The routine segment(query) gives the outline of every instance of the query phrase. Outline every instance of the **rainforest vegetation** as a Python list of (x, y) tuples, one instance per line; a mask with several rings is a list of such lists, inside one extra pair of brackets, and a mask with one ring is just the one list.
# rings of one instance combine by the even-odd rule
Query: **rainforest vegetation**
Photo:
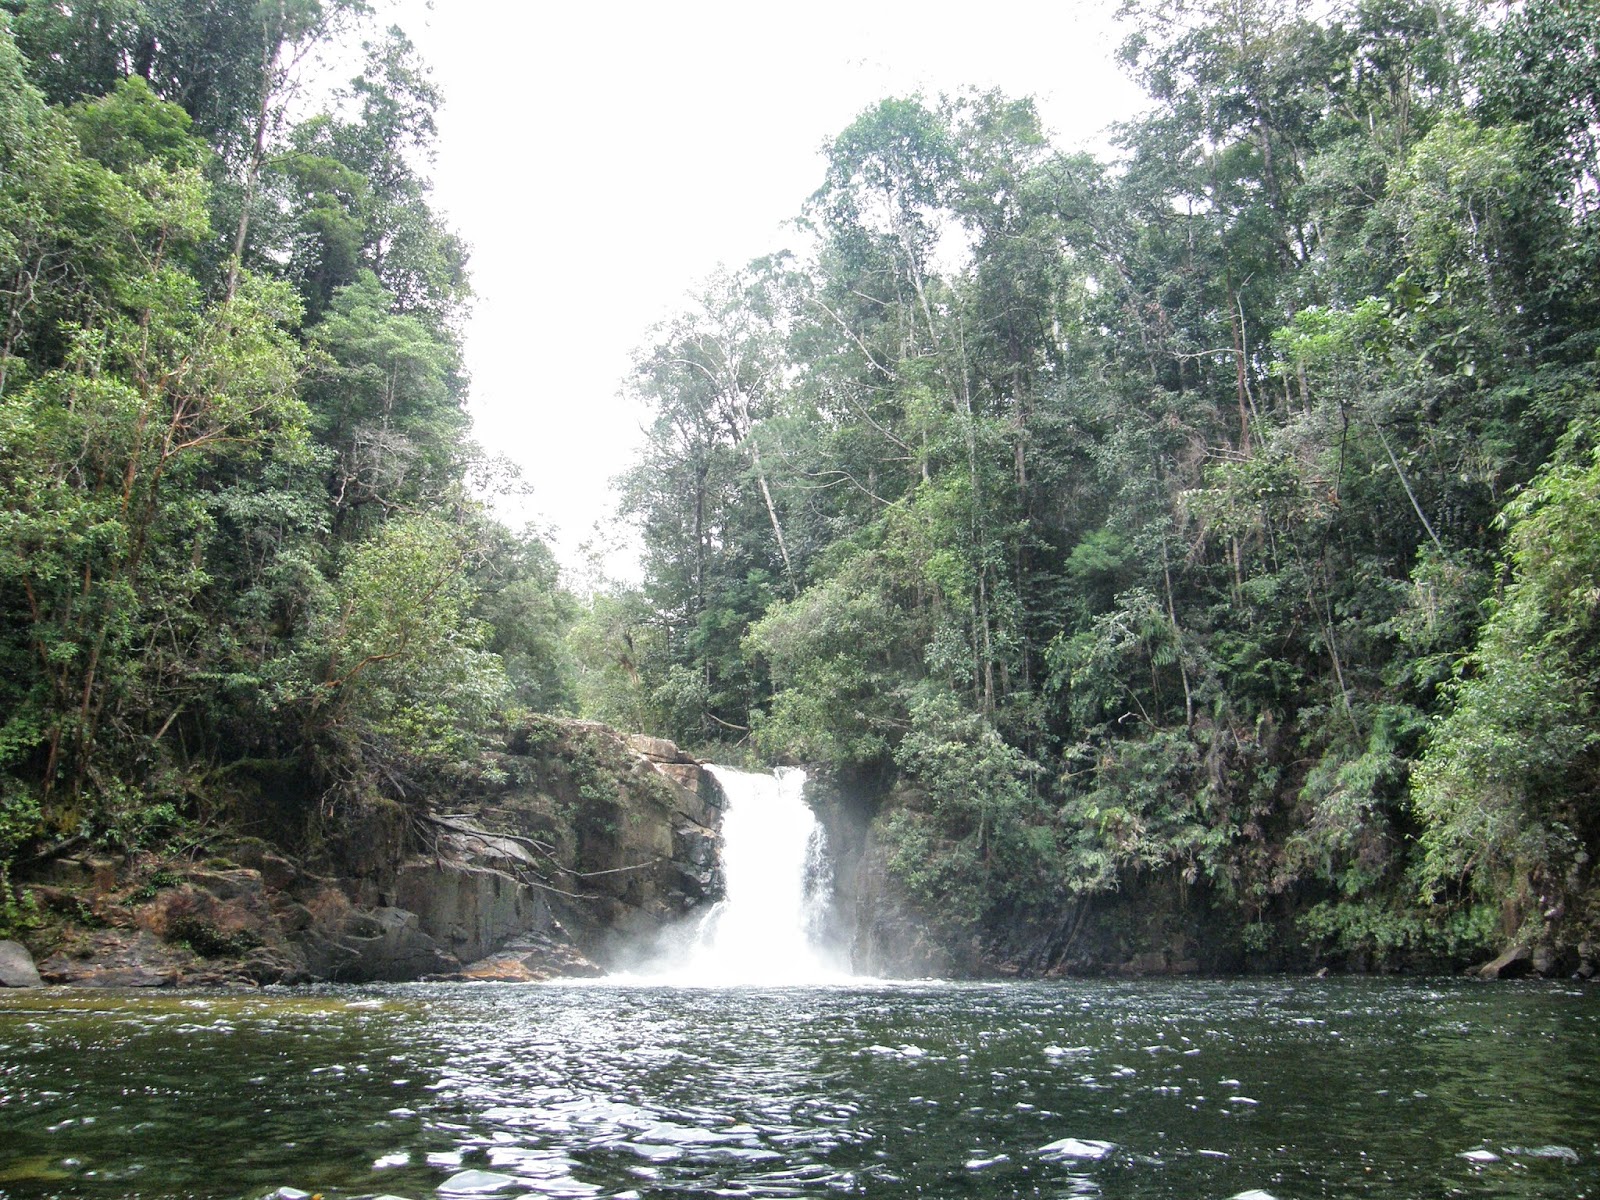
[(1600, 465), (1595, 458), (1600, 338), (1600, 6), (1569, 0), (1507, 6), (1390, 0), (1312, 6), (1257, 0), (1128, 0), (1122, 57), (1150, 99), (1103, 159), (1052, 148), (1029, 100), (994, 94), (886, 98), (830, 141), (821, 185), (799, 213), (808, 248), (719, 273), (640, 356), (633, 385), (656, 413), (653, 442), (622, 488), (647, 544), (644, 586), (599, 602), (580, 627), (618, 651), (579, 685), (598, 712), (694, 743), (747, 738), (764, 755), (839, 764), (899, 781), (883, 830), (904, 883), (948, 922), (995, 926), (1156, 875), (1175, 876), (1236, 912), (1246, 946), (1284, 930), (1327, 953), (1460, 955), (1549, 931), (1580, 941), (1597, 921), (1590, 857), (1600, 851), (1595, 694), (1600, 677)]
[[(426, 169), (439, 97), (403, 33), (379, 34), (355, 0), (9, 2), (0, 60), (0, 873), (84, 843), (129, 847), (205, 836), (240, 775), (288, 769), (302, 785), (308, 823), (447, 784), (521, 710), (582, 713), (722, 756), (820, 763), (893, 793), (879, 820), (893, 872), (925, 910), (956, 932), (1028, 918), (1153, 877), (1175, 880), (1235, 915), (1246, 946), (1290, 935), (1326, 954), (1472, 956), (1519, 938), (1572, 947), (1600, 930), (1600, 714), (1600, 5), (1593, 1), (1127, 0), (1122, 58), (1149, 98), (1102, 156), (1058, 150), (1028, 99), (983, 92), (883, 99), (832, 139), (791, 249), (708, 277), (693, 304), (649, 334), (628, 382), (653, 421), (645, 451), (617, 488), (644, 541), (642, 582), (570, 596), (542, 540), (501, 527), (480, 500), (509, 479), (469, 441), (460, 330), (469, 295), (463, 248), (430, 207)], [(366, 68), (311, 116), (303, 99), (320, 52), (366, 38)], [(25, 896), (0, 875), (8, 922), (27, 922)]]
[[(12, 924), (30, 916), (9, 877), (16, 868), (79, 846), (134, 848), (202, 837), (226, 821), (229, 790), (240, 776), (275, 771), (300, 787), (309, 821), (335, 821), (375, 794), (402, 799), (475, 753), (510, 708), (563, 705), (570, 686), (556, 666), (566, 607), (547, 546), (499, 526), (475, 497), (506, 472), (469, 442), (459, 328), (469, 299), (463, 246), (430, 207), (427, 167), (440, 97), (404, 34), (378, 30), (356, 0), (287, 0), (278, 4), (92, 0), (85, 4), (15, 3), (0, 36), (0, 781), (0, 894)], [(317, 63), (338, 52), (353, 56), (359, 76), (332, 90)], [(303, 113), (317, 88), (328, 91), (327, 111)]]

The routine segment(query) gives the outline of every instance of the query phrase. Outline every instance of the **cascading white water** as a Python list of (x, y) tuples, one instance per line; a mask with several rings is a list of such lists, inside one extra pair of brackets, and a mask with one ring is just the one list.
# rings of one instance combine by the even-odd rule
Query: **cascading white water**
[(803, 798), (805, 772), (793, 768), (762, 775), (713, 765), (710, 769), (728, 798), (722, 821), (722, 863), (726, 893), (699, 922), (688, 944), (657, 959), (643, 976), (665, 982), (714, 986), (807, 984), (848, 979), (848, 972), (823, 943), (831, 883), (823, 830)]

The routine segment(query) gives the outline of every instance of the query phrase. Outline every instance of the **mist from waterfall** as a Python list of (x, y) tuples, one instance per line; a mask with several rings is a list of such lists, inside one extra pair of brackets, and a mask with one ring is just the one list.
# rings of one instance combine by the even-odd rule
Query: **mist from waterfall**
[(652, 981), (703, 986), (773, 986), (835, 982), (851, 978), (843, 956), (826, 945), (828, 911), (833, 883), (824, 830), (802, 796), (807, 777), (802, 769), (785, 769), (769, 774), (709, 766), (728, 799), (722, 822), (722, 864), (726, 893), (700, 920), (683, 930), (634, 977)]

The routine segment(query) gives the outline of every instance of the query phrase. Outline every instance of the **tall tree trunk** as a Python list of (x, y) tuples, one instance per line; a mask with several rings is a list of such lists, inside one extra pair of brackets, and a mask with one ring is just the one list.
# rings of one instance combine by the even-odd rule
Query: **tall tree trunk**
[(281, 37), (276, 37), (264, 20), (260, 85), (251, 150), (246, 169), (245, 186), (226, 282), (225, 295), (230, 302), (236, 293), (259, 176), (265, 157), (267, 129), (282, 43)]

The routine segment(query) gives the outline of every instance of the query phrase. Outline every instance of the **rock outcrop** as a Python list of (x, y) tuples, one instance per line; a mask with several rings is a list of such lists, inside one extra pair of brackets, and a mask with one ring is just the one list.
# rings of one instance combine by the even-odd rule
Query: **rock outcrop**
[[(48, 982), (84, 986), (391, 981), (436, 978), (519, 980), (598, 974), (625, 944), (650, 935), (721, 892), (717, 856), (722, 797), (713, 778), (669, 741), (625, 737), (597, 723), (533, 718), (461, 790), (423, 805), (374, 800), (315, 852), (291, 855), (269, 842), (247, 839), (220, 843), (218, 857), (198, 866), (148, 858), (61, 859), (40, 872), (29, 888), (58, 937), (37, 972)], [(26, 977), (8, 958), (0, 943), (0, 978)]]

